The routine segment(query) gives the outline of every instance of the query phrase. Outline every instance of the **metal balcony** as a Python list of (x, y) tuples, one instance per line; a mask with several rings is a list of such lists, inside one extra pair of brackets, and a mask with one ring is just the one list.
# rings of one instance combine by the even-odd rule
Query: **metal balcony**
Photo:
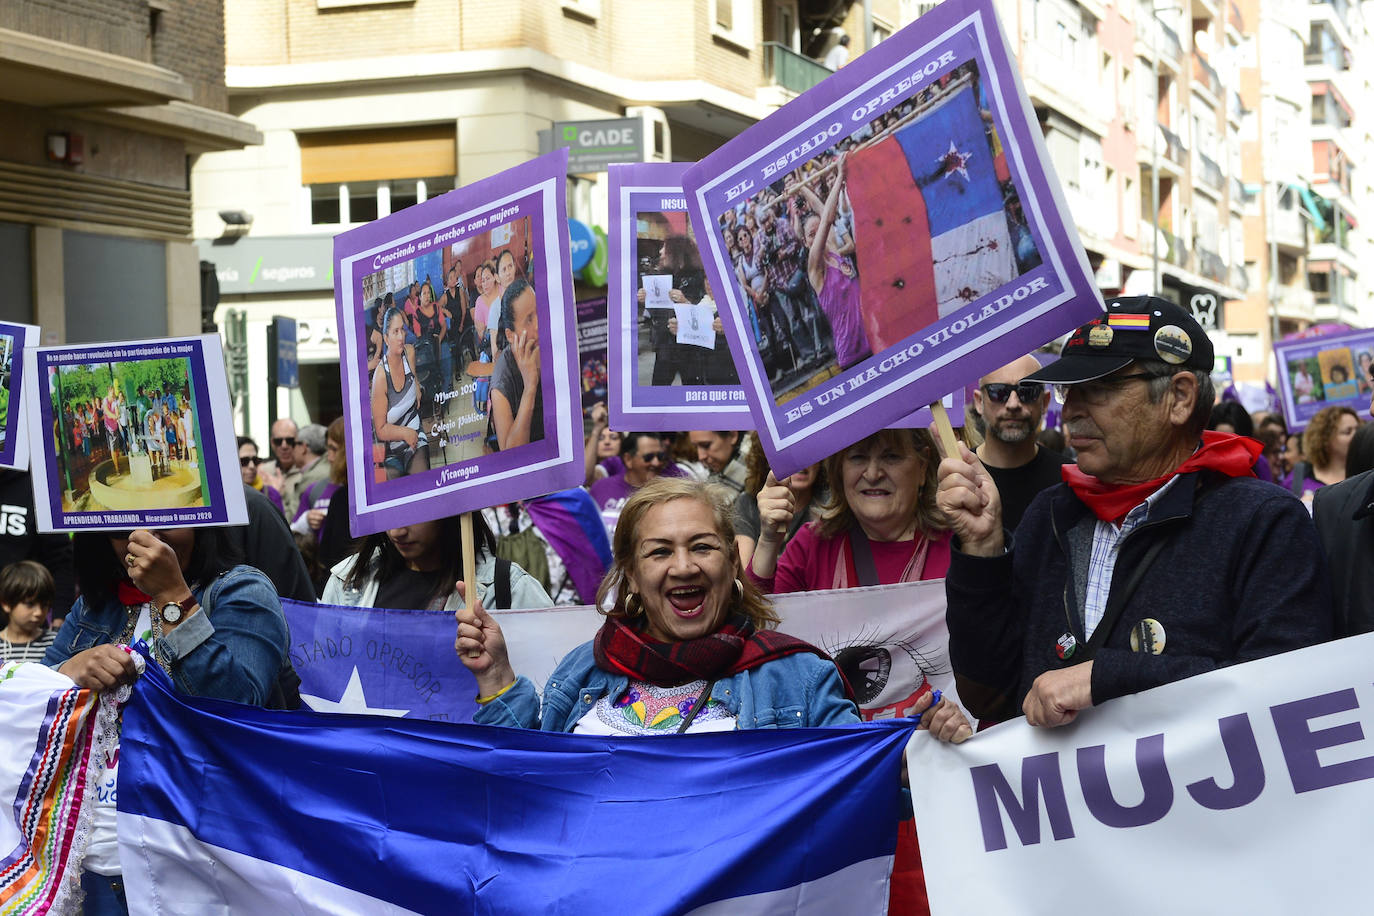
[(830, 75), (832, 71), (820, 63), (777, 42), (763, 42), (764, 58), (765, 80), (772, 85), (776, 85), (796, 94), (804, 93)]

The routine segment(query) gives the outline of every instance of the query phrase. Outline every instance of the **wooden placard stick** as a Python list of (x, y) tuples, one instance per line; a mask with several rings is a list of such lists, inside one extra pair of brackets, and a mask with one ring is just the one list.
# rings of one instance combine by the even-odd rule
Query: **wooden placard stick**
[[(465, 590), (465, 601), (468, 614), (472, 616), (477, 598), (475, 547), (474, 529), (471, 512), (466, 512), (461, 514), (460, 527), (463, 575)], [(480, 651), (470, 651), (469, 657), (479, 657)]]
[(960, 457), (959, 445), (947, 412), (942, 402), (936, 401), (930, 405), (933, 418), (932, 425), (936, 434), (936, 441), (940, 448), (943, 457)]

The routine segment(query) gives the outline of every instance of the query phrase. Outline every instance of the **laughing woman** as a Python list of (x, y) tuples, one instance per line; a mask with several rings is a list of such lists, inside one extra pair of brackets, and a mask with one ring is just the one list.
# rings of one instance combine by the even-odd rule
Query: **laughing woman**
[[(460, 610), (456, 651), (477, 679), (479, 695), (475, 722), (564, 732), (643, 735), (841, 724), (859, 722), (858, 712), (834, 663), (820, 649), (771, 629), (779, 621), (767, 598), (743, 578), (728, 507), (732, 494), (697, 481), (662, 477), (642, 487), (623, 507), (613, 544), (613, 564), (599, 591), (597, 606), (610, 609), (596, 638), (572, 651), (557, 667), (544, 690), (542, 704), (532, 682), (512, 671), (500, 626), (478, 605), (473, 614)], [(968, 735), (967, 724), (952, 703), (944, 702), (922, 725), (946, 740)]]

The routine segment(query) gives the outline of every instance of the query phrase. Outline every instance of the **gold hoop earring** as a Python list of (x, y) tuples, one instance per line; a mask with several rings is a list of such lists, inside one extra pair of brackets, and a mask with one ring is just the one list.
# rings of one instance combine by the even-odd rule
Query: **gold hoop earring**
[(733, 588), (736, 594), (735, 600), (737, 604), (743, 603), (745, 593), (744, 586), (740, 578), (735, 578), (733, 584)]
[(626, 616), (631, 618), (639, 616), (643, 612), (642, 603), (638, 594), (632, 592), (626, 598), (624, 607)]

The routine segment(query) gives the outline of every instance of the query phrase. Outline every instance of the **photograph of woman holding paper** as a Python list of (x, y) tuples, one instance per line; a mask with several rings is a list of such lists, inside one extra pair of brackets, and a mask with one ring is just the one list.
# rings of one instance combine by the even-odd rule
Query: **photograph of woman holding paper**
[(711, 323), (703, 310), (696, 309), (705, 295), (705, 271), (685, 211), (642, 211), (637, 214), (638, 225), (637, 252), (639, 268), (639, 288), (637, 293), (640, 321), (638, 352), (638, 378), (641, 385), (664, 386), (677, 385), (698, 386), (707, 384), (706, 369), (716, 339), (705, 334), (692, 335), (681, 333), (676, 320), (680, 313), (686, 318), (682, 327), (687, 328), (694, 314), (698, 328)]

